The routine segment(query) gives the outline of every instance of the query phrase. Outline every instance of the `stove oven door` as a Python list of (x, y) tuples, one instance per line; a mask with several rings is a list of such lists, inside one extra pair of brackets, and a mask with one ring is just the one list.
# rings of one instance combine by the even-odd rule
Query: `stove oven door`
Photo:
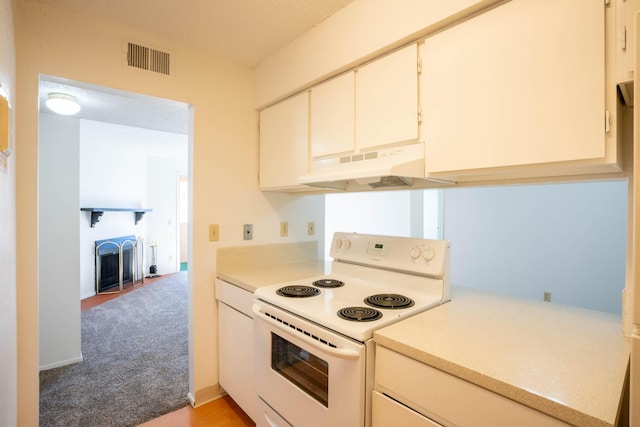
[[(296, 427), (365, 426), (365, 345), (336, 334), (260, 301), (253, 304), (256, 375), (256, 385), (258, 396), (266, 404), (257, 419), (257, 426), (282, 427), (290, 425)], [(289, 424), (273, 422), (278, 418)], [(274, 417), (270, 410), (274, 410), (278, 417)]]

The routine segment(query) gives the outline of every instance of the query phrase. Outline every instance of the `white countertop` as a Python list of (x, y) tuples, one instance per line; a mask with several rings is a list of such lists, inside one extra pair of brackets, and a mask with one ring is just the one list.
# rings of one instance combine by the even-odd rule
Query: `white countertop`
[(452, 287), (450, 302), (375, 332), (374, 337), (376, 343), (502, 395), (573, 425), (586, 426), (614, 426), (627, 372), (631, 342), (623, 336), (620, 316), (599, 312), (493, 294), (466, 288)]
[(318, 251), (317, 241), (254, 245), (219, 248), (217, 252), (217, 277), (252, 293), (259, 287), (283, 283), (323, 275), (330, 270), (330, 263), (317, 259)]
[(217, 277), (252, 293), (259, 287), (283, 283), (326, 274), (329, 264), (322, 261), (302, 261), (304, 262), (286, 263), (272, 266), (268, 266), (249, 268), (229, 268), (217, 271)]

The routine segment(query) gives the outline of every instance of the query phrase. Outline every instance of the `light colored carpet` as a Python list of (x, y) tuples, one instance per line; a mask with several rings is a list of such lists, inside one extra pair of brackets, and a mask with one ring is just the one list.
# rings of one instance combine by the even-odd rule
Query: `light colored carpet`
[(40, 426), (93, 426), (134, 426), (187, 405), (188, 379), (187, 271), (166, 276), (154, 283), (82, 312), (82, 344), (83, 362), (46, 371), (40, 372)]

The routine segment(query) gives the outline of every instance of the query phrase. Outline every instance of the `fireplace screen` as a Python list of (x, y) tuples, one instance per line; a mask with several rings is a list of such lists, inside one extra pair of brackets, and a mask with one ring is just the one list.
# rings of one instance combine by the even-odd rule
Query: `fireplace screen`
[(95, 243), (95, 255), (96, 289), (96, 294), (106, 293), (123, 292), (125, 285), (134, 286), (138, 284), (143, 283), (144, 279), (142, 262), (143, 258), (143, 246), (142, 239), (134, 236), (123, 236), (97, 241)]

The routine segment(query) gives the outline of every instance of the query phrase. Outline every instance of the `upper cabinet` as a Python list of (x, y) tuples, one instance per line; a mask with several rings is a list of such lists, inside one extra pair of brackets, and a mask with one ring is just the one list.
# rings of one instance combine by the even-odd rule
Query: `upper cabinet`
[(265, 109), (260, 112), (260, 189), (265, 190), (295, 190), (308, 188), (298, 184), (298, 178), (307, 174), (309, 127), (309, 92), (304, 92)]
[(351, 180), (375, 171), (373, 165), (397, 159), (398, 151), (407, 147), (420, 148), (420, 172), (408, 176), (450, 184), (511, 182), (534, 179), (568, 179), (604, 174), (622, 176), (622, 150), (632, 134), (623, 105), (619, 99), (616, 84), (632, 74), (621, 52), (624, 40), (620, 29), (640, 0), (613, 1), (591, 0), (512, 0), (488, 9), (473, 9), (444, 20), (415, 42), (372, 60), (362, 57), (363, 63), (261, 111), (260, 188), (271, 190), (298, 190), (308, 188), (298, 184), (299, 180), (315, 184), (314, 178), (333, 182), (336, 178)]
[(311, 152), (313, 158), (317, 158), (371, 150), (380, 147), (416, 142), (418, 138), (418, 60), (417, 45), (413, 44), (317, 86), (311, 88)]
[(314, 158), (351, 152), (354, 150), (355, 138), (355, 72), (352, 71), (317, 86), (311, 89), (311, 111), (310, 128), (312, 157)]
[(587, 168), (594, 165), (611, 167), (611, 172), (617, 170), (615, 135), (611, 134), (613, 143), (607, 143), (607, 132), (616, 132), (608, 126), (615, 117), (615, 100), (609, 111), (605, 108), (605, 6), (602, 0), (582, 0), (544, 1), (514, 0), (427, 38), (422, 48), (422, 82), (421, 93), (427, 172), (433, 176), (499, 176), (503, 172), (516, 172), (515, 176), (552, 176), (566, 166), (573, 171), (582, 161)]
[(417, 45), (413, 44), (364, 66), (356, 70), (356, 146), (360, 149), (366, 149), (405, 142), (418, 142), (418, 58)]
[(635, 42), (633, 34), (634, 32), (635, 14), (640, 8), (640, 0), (616, 0), (615, 4), (616, 10), (615, 24), (616, 28), (616, 43), (615, 47), (617, 71), (616, 81), (619, 85), (621, 95), (628, 106), (633, 106), (633, 86), (635, 63)]

